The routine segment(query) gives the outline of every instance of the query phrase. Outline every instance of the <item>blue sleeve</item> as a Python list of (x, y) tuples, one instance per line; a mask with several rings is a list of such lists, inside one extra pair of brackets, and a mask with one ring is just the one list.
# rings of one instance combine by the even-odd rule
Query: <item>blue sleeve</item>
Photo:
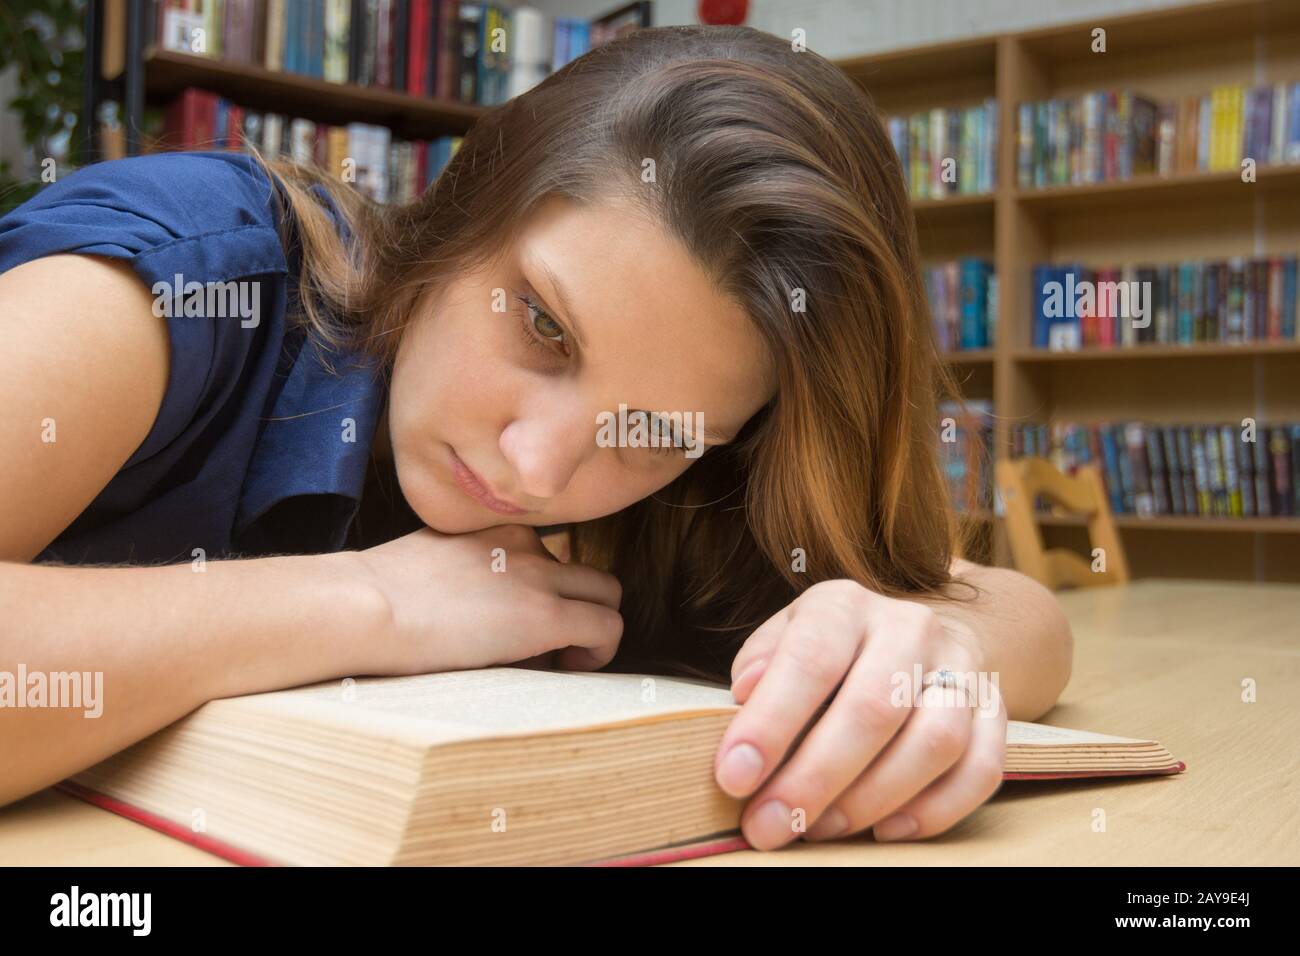
[(259, 276), (259, 327), (249, 328), (227, 318), (166, 315), (171, 350), (167, 390), (152, 430), (124, 468), (157, 454), (203, 417), (217, 414), (255, 352), (277, 342), (283, 333), (284, 282), (288, 267), (277, 229), (277, 206), (271, 184), (251, 157), (237, 153), (167, 153), (103, 162), (77, 170), (0, 219), (0, 273), (37, 258), (68, 252), (126, 259), (151, 291), (161, 282), (172, 288), (177, 282), (222, 283)]

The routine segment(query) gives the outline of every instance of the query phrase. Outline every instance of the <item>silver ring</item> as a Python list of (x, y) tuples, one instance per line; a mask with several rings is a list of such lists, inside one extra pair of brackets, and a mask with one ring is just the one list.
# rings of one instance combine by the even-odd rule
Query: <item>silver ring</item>
[(960, 681), (955, 672), (947, 668), (939, 668), (932, 675), (923, 681), (923, 686), (933, 686), (937, 685), (947, 688), (955, 688), (960, 686)]

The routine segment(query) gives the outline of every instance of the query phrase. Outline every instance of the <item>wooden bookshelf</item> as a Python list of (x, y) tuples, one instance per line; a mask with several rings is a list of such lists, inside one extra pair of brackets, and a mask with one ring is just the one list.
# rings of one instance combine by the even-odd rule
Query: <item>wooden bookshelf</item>
[(1073, 351), (1058, 351), (1030, 348), (1018, 349), (1013, 354), (1016, 361), (1026, 363), (1043, 363), (1085, 361), (1140, 361), (1152, 359), (1212, 357), (1225, 359), (1244, 358), (1258, 358), (1272, 356), (1293, 356), (1300, 352), (1300, 340), (1272, 342), (1251, 341), (1236, 343), (1148, 344), (1120, 348), (1083, 348)]
[(232, 64), (208, 57), (164, 50), (151, 46), (144, 51), (145, 92), (150, 103), (166, 104), (188, 86), (203, 87), (247, 108), (274, 112), (337, 125), (356, 121), (389, 126), (400, 137), (410, 139), (463, 134), (487, 108), (427, 97), (418, 97), (388, 89), (325, 81), (318, 78), (242, 64)]
[[(998, 104), (997, 179), (993, 193), (919, 200), (914, 205), (925, 264), (973, 255), (993, 260), (999, 283), (995, 347), (945, 355), (969, 397), (991, 400), (995, 415), (994, 453), (1006, 456), (1012, 424), (1044, 421), (1137, 420), (1160, 423), (1225, 422), (1253, 416), (1260, 424), (1300, 421), (1300, 342), (1149, 346), (1127, 349), (1050, 352), (1031, 349), (1030, 270), (1035, 263), (1052, 261), (1173, 263), (1181, 260), (1300, 252), (1300, 165), (1259, 166), (1256, 183), (1243, 183), (1237, 171), (1185, 173), (1076, 186), (1021, 188), (1017, 182), (1016, 112), (1020, 102), (1107, 88), (1133, 88), (1161, 99), (1207, 92), (1218, 83), (1300, 81), (1300, 3), (1293, 0), (1206, 0), (1182, 6), (840, 60), (837, 64), (866, 89), (884, 115), (900, 115), (934, 107), (964, 108), (994, 96)], [(388, 125), (402, 138), (464, 133), (483, 109), (148, 48), (129, 26), (140, 17), (141, 0), (89, 0), (88, 24), (106, 27), (93, 58), (124, 65), (116, 82), (136, 119), (145, 104), (161, 105), (186, 85), (204, 87), (246, 106), (332, 123), (359, 121)], [(1300, 518), (1119, 517), (1134, 574), (1300, 581)], [(965, 519), (981, 527), (983, 553), (972, 557), (1010, 566), (1010, 551), (1000, 518), (976, 512)], [(1082, 526), (1053, 516), (1044, 522), (1049, 545), (1079, 543)], [(1099, 26), (1107, 30), (1107, 53), (1091, 52), (1091, 31)]]
[(944, 353), (944, 360), (952, 364), (961, 365), (970, 365), (994, 362), (996, 352), (995, 348), (978, 348), (976, 349), (955, 350)]
[[(1207, 0), (1187, 5), (990, 37), (980, 37), (840, 61), (839, 65), (865, 88), (885, 115), (972, 104), (989, 95), (998, 100), (997, 178), (994, 193), (914, 202), (925, 264), (971, 254), (993, 260), (1000, 284), (995, 347), (944, 355), (968, 397), (993, 401), (996, 457), (1009, 454), (1011, 425), (1047, 421), (1145, 421), (1159, 424), (1236, 421), (1249, 416), (1261, 424), (1300, 421), (1300, 341), (1160, 345), (1058, 352), (1031, 348), (1031, 267), (1038, 262), (1154, 263), (1300, 252), (1300, 165), (1259, 165), (1255, 183), (1243, 183), (1238, 170), (1193, 172), (1074, 186), (1027, 188), (1017, 185), (1017, 104), (1105, 88), (1132, 88), (1161, 99), (1204, 93), (1220, 83), (1300, 82), (1300, 4), (1290, 0)], [(1300, 517), (1233, 518), (1117, 515), (1134, 574), (1300, 581)], [(987, 510), (964, 514), (963, 520), (982, 529), (983, 558), (1009, 567), (1010, 554), (1002, 519)], [(1084, 527), (1073, 519), (1048, 514), (1043, 521), (1046, 544), (1083, 547)], [(1091, 52), (1091, 30), (1106, 28), (1107, 53)]]

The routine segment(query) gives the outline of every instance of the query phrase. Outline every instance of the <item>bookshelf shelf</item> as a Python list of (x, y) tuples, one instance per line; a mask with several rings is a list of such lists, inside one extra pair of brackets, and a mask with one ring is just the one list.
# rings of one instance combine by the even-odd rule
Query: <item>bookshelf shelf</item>
[(991, 240), (996, 202), (996, 194), (979, 193), (935, 198), (914, 199), (912, 203), (923, 247), (936, 236), (949, 237), (949, 245), (954, 237), (959, 245), (973, 236), (987, 236)]
[[(1264, 533), (1281, 534), (1300, 534), (1300, 517), (1284, 516), (1272, 517), (1156, 516), (1145, 517), (1129, 514), (1115, 514), (1114, 519), (1118, 527), (1125, 529), (1163, 531)], [(1048, 527), (1084, 527), (1087, 521), (1083, 516), (1040, 513), (1036, 517), (1040, 525)], [(960, 513), (963, 519), (981, 522), (1003, 522), (1005, 516), (986, 510)]]
[(253, 65), (227, 63), (220, 60), (150, 47), (145, 52), (147, 97), (155, 103), (165, 103), (188, 86), (198, 86), (255, 109), (273, 110), (317, 121), (338, 124), (361, 122), (388, 125), (406, 138), (464, 133), (487, 108), (411, 95), (386, 89), (337, 83), (293, 73), (274, 71)]
[(912, 201), (913, 210), (919, 216), (933, 215), (947, 211), (966, 211), (977, 209), (992, 213), (995, 202), (995, 195), (990, 193), (972, 193), (955, 195), (938, 198), (917, 199)]
[[(1294, 534), (1300, 533), (1300, 518), (1287, 516), (1277, 517), (1152, 516), (1144, 517), (1128, 514), (1118, 514), (1114, 516), (1117, 527), (1127, 530), (1210, 532), (1277, 533)], [(1082, 517), (1074, 515), (1048, 515), (1038, 515), (1040, 524), (1057, 527), (1082, 526), (1086, 523)]]
[(1300, 164), (1262, 165), (1256, 168), (1256, 182), (1243, 182), (1240, 170), (1186, 172), (1164, 176), (1151, 175), (1091, 184), (1017, 188), (1014, 198), (1030, 210), (1056, 212), (1092, 211), (1107, 207), (1126, 207), (1136, 203), (1170, 203), (1189, 200), (1198, 201), (1239, 198), (1251, 201), (1261, 192), (1272, 194), (1300, 190)]
[(969, 365), (991, 363), (995, 360), (996, 352), (995, 348), (985, 348), (983, 349), (973, 349), (948, 351), (943, 354), (944, 361), (954, 364)]
[(1139, 361), (1176, 358), (1255, 358), (1271, 356), (1293, 356), (1300, 353), (1300, 341), (1275, 341), (1271, 342), (1213, 343), (1176, 345), (1151, 344), (1114, 348), (1086, 348), (1075, 351), (1054, 351), (1042, 349), (1021, 349), (1012, 354), (1017, 362), (1038, 363), (1116, 361)]

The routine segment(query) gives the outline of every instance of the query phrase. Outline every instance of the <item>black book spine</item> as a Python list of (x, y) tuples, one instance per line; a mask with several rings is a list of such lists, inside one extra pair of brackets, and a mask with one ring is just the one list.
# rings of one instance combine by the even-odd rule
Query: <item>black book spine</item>
[(393, 41), (393, 89), (403, 93), (407, 91), (407, 61), (409, 42), (409, 24), (410, 4), (409, 0), (394, 0), (392, 8), (393, 20), (391, 30)]
[(1236, 432), (1235, 444), (1237, 463), (1237, 475), (1241, 496), (1243, 516), (1249, 517), (1256, 516), (1255, 503), (1255, 481), (1253, 471), (1253, 456), (1250, 442), (1242, 440), (1240, 433), (1236, 431), (1235, 426), (1230, 426), (1225, 431), (1225, 435), (1230, 431)]
[(361, 84), (362, 59), (366, 33), (365, 8), (365, 0), (351, 0), (349, 22), (348, 55), (348, 83)]

